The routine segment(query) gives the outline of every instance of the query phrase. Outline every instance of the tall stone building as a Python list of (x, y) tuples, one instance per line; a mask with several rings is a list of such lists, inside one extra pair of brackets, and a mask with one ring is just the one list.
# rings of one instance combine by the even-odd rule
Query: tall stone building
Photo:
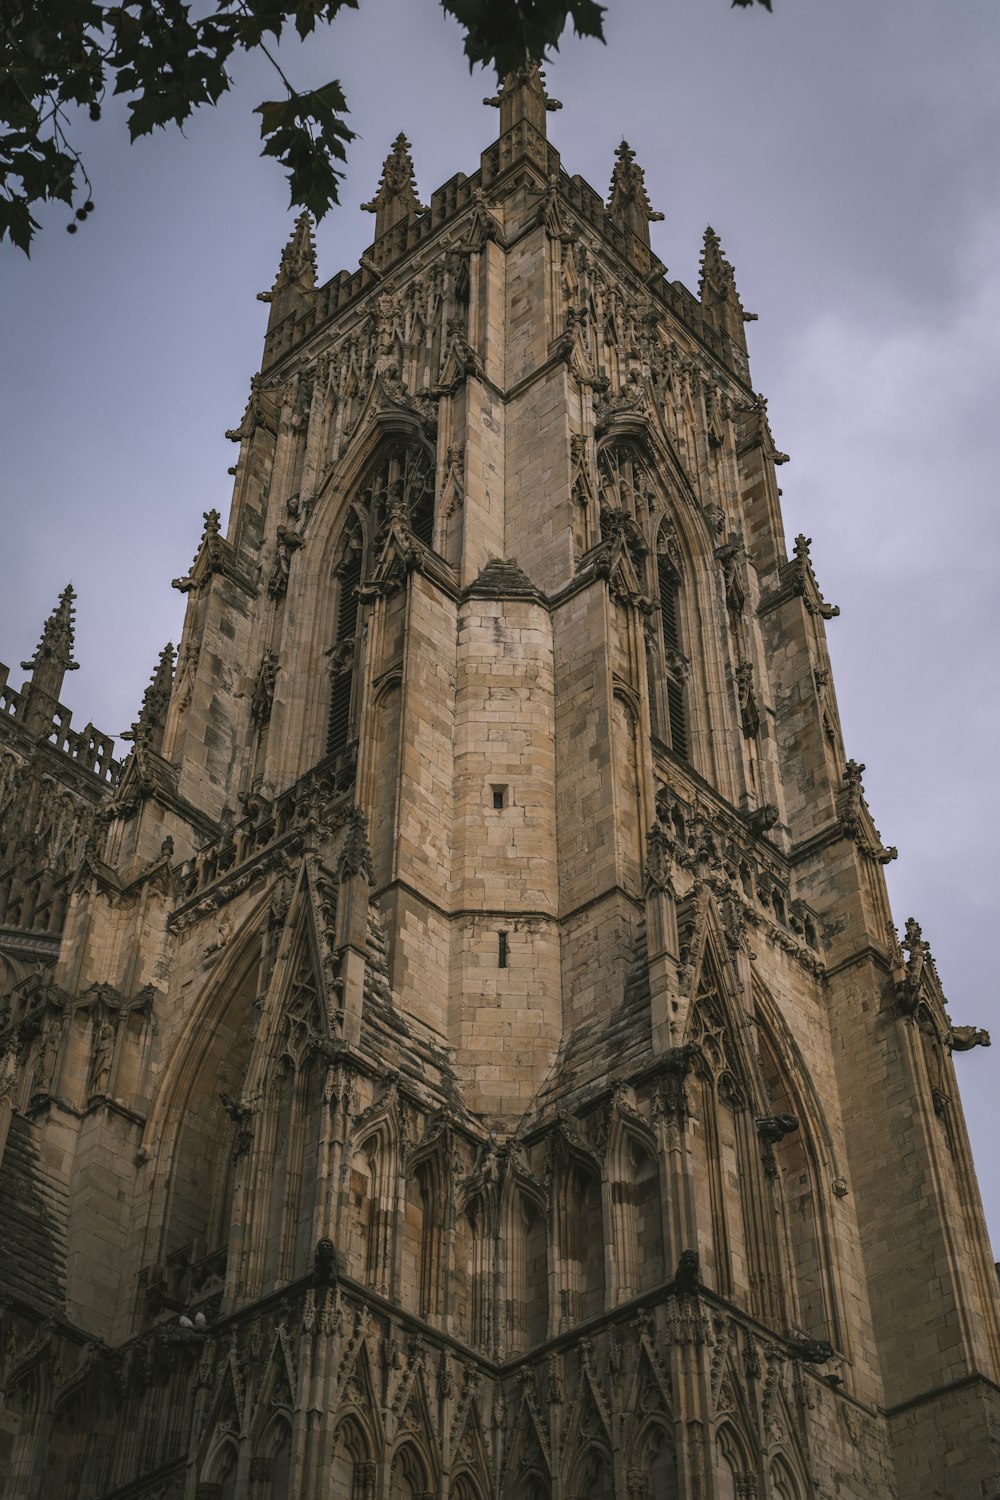
[(889, 859), (842, 741), (824, 634), (829, 617), (803, 536), (786, 551), (766, 405), (750, 384), (741, 300), (715, 233), (706, 231), (699, 296), (670, 279), (649, 246), (652, 213), (632, 150), (619, 146), (608, 202), (559, 164), (538, 72), (502, 87), (499, 140), (420, 206), (405, 138), (396, 140), (374, 199), (375, 239), (356, 270), (319, 285), (309, 221), (299, 220), (271, 292), (263, 362), (240, 426), (229, 527), (212, 511), (189, 573), (180, 652), (162, 654), (120, 766), (105, 735), (73, 731), (61, 700), (74, 642), (69, 590), (46, 626), (25, 689), (0, 698), (2, 1090), (3, 1493), (17, 1500), (397, 1500), (661, 1500), (993, 1499), (1000, 1493), (998, 1293), (949, 1054), (989, 1038), (951, 1020), (920, 928), (894, 929), (881, 868)]

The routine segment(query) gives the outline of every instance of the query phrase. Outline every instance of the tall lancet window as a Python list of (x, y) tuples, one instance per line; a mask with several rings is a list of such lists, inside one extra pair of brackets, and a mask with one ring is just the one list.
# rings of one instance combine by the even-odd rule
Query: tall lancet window
[(685, 759), (690, 758), (690, 742), (685, 690), (687, 664), (682, 644), (680, 598), (682, 582), (675, 541), (667, 528), (663, 528), (658, 539), (656, 557), (657, 586), (663, 649), (665, 710), (665, 721), (662, 725), (674, 753)]
[(435, 471), (432, 451), (416, 443), (398, 443), (382, 449), (368, 470), (367, 477), (348, 513), (334, 574), (336, 609), (335, 637), (329, 652), (331, 685), (326, 747), (328, 755), (345, 748), (358, 734), (358, 690), (362, 616), (360, 593), (363, 580), (376, 582), (385, 591), (402, 585), (412, 561), (413, 540), (431, 549), (435, 524)]
[(377, 568), (392, 523), (402, 524), (411, 535), (428, 548), (432, 547), (434, 538), (435, 482), (433, 457), (429, 450), (414, 444), (394, 446), (385, 451), (372, 469), (363, 497), (370, 507), (370, 532), (373, 539), (372, 567)]
[(327, 753), (334, 753), (347, 745), (352, 738), (352, 706), (358, 654), (359, 600), (364, 554), (362, 529), (358, 517), (354, 514), (348, 523), (338, 565), (335, 571), (337, 592), (336, 634), (331, 653), (331, 691), (327, 735)]

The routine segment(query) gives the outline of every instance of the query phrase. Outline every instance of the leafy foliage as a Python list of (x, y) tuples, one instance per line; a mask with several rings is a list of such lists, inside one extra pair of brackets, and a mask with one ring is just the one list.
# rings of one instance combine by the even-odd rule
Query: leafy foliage
[[(27, 253), (38, 224), (31, 210), (43, 201), (65, 202), (73, 211), (70, 233), (92, 212), (91, 186), (82, 159), (68, 138), (75, 111), (82, 109), (98, 121), (106, 92), (125, 96), (132, 140), (163, 126), (184, 124), (197, 106), (216, 103), (232, 86), (228, 66), (235, 53), (261, 51), (273, 63), (285, 96), (258, 106), (264, 155), (274, 157), (287, 171), (292, 203), (310, 209), (318, 220), (338, 201), (339, 163), (354, 135), (345, 120), (348, 108), (338, 81), (301, 93), (290, 83), (268, 47), (290, 29), (302, 40), (345, 8), (356, 8), (359, 0), (125, 0), (110, 5), (99, 0), (0, 0), (0, 234)], [(578, 35), (602, 39), (604, 7), (592, 0), (441, 0), (442, 8), (462, 25), (469, 64), (493, 65), (501, 76), (555, 49), (568, 24)], [(734, 5), (762, 4), (769, 10), (771, 0), (731, 0)]]

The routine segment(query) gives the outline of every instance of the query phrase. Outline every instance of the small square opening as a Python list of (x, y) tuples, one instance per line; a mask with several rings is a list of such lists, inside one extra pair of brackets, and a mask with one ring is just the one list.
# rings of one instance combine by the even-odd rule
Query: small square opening
[(502, 810), (508, 805), (508, 787), (505, 785), (494, 785), (491, 787), (492, 797), (492, 805), (495, 810)]

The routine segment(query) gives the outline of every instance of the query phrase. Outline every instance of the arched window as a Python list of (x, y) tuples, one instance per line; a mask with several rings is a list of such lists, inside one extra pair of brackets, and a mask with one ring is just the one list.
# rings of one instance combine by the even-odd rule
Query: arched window
[(755, 1015), (758, 1056), (770, 1117), (795, 1121), (795, 1126), (770, 1144), (765, 1170), (772, 1184), (776, 1210), (774, 1221), (787, 1288), (788, 1320), (814, 1338), (840, 1344), (842, 1336), (838, 1313), (832, 1246), (823, 1228), (824, 1207), (820, 1186), (821, 1121), (808, 1108), (808, 1084), (801, 1061), (792, 1071), (787, 1042), (783, 1045), (760, 1008)]
[(370, 1500), (374, 1495), (376, 1465), (371, 1457), (371, 1447), (358, 1423), (352, 1416), (347, 1416), (338, 1426), (334, 1440), (330, 1478), (332, 1487), (330, 1493), (340, 1500)]
[(631, 1131), (619, 1129), (609, 1152), (609, 1167), (616, 1301), (623, 1301), (663, 1280), (664, 1268), (659, 1181), (655, 1157), (651, 1149)]
[(364, 579), (378, 576), (380, 568), (391, 572), (391, 550), (398, 532), (430, 549), (433, 545), (435, 524), (435, 470), (432, 452), (417, 443), (397, 442), (379, 452), (353, 502), (345, 526), (334, 571), (336, 594), (335, 638), (330, 648), (331, 691), (327, 735), (327, 754), (343, 749), (355, 737), (358, 706), (355, 685), (360, 654), (361, 618), (360, 590)]
[(542, 1203), (526, 1191), (515, 1188), (508, 1199), (504, 1240), (507, 1257), (507, 1291), (505, 1317), (509, 1354), (520, 1353), (542, 1342), (546, 1338), (548, 1319), (548, 1288), (547, 1227)]
[(685, 695), (686, 669), (680, 620), (679, 597), (682, 582), (676, 548), (668, 531), (664, 527), (658, 540), (656, 559), (656, 573), (664, 673), (665, 715), (661, 714), (661, 726), (673, 752), (686, 760), (690, 757), (688, 719)]
[(562, 1326), (570, 1326), (601, 1313), (605, 1304), (604, 1250), (605, 1240), (600, 1182), (595, 1171), (581, 1160), (568, 1154), (560, 1169), (556, 1202), (559, 1219), (556, 1229), (559, 1258), (559, 1295)]
[(414, 1443), (406, 1441), (397, 1450), (393, 1458), (391, 1469), (389, 1494), (390, 1500), (420, 1500), (430, 1491), (429, 1467)]
[(343, 748), (352, 738), (352, 700), (358, 649), (359, 594), (364, 560), (363, 534), (358, 516), (352, 514), (341, 547), (341, 556), (335, 572), (337, 583), (336, 633), (331, 655), (331, 689), (326, 752), (332, 753)]
[(676, 1456), (670, 1431), (665, 1421), (656, 1418), (648, 1420), (635, 1443), (634, 1462), (629, 1471), (629, 1500), (676, 1500), (678, 1486)]

